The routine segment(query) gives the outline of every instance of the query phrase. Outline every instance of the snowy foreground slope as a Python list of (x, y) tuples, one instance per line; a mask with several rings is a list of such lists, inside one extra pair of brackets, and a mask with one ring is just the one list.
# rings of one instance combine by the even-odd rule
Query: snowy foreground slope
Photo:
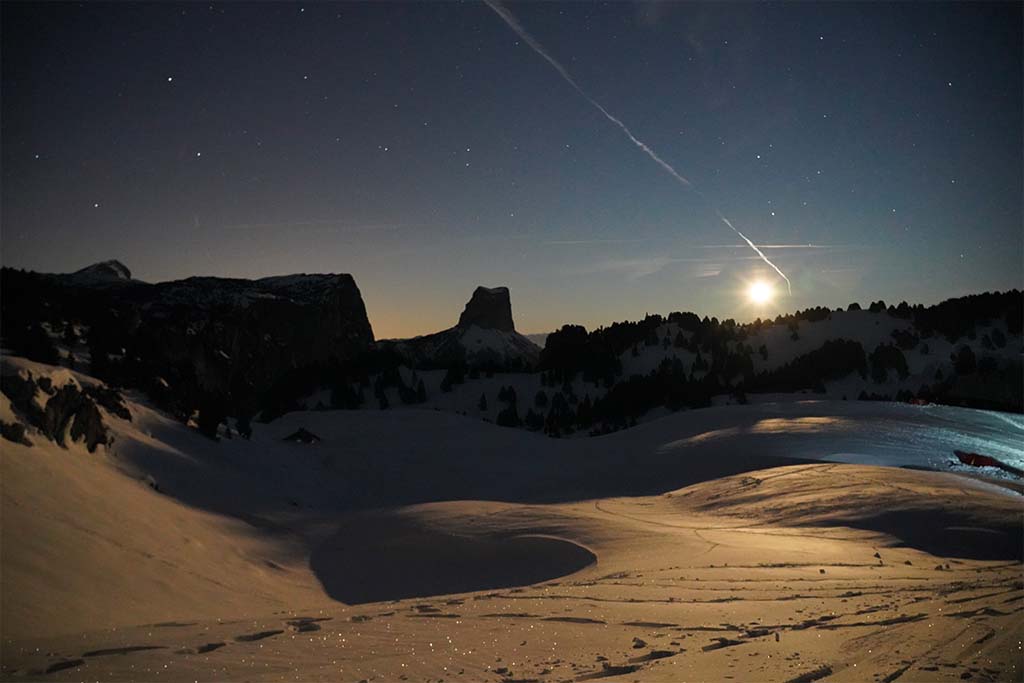
[[(254, 428), (253, 438), (212, 441), (136, 400), (129, 400), (130, 422), (100, 409), (114, 439), (91, 454), (79, 441), (62, 447), (29, 429), (31, 447), (4, 441), (0, 454), (2, 481), (1, 672), (4, 680), (205, 680), (222, 679), (419, 680), (898, 680), (1020, 680), (1022, 668), (1021, 497), (1014, 482), (872, 465), (878, 464), (951, 469), (952, 448), (976, 450), (1024, 465), (1021, 416), (944, 407), (833, 401), (735, 406), (684, 412), (597, 439), (558, 440), (431, 410), (298, 412)], [(92, 382), (86, 375), (7, 357), (7, 367), (60, 381)], [(308, 446), (281, 440), (302, 426), (322, 439)]]

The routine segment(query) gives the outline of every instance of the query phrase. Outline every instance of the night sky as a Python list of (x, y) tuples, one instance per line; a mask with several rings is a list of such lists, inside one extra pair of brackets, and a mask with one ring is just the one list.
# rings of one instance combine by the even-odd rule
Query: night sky
[[(252, 277), (299, 272), (352, 272), (378, 338), (427, 333), (452, 325), (475, 285), (509, 285), (518, 330), (538, 333), (571, 321), (589, 327), (678, 309), (742, 320), (816, 305), (839, 306), (878, 299), (928, 303), (966, 293), (1022, 287), (1022, 6), (974, 4), (511, 4), (506, 7), (583, 89), (694, 185), (688, 190), (658, 166), (572, 87), (485, 4), (2, 4), (2, 264), (59, 273), (115, 257), (146, 282), (202, 275)], [(756, 310), (742, 295), (747, 282), (760, 277), (783, 283), (715, 214), (720, 210), (791, 278), (794, 293)]]

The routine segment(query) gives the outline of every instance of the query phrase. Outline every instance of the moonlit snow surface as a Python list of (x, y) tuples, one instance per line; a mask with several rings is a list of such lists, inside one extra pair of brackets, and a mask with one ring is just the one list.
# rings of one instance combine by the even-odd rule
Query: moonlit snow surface
[[(1022, 498), (1005, 473), (954, 464), (952, 449), (974, 450), (1023, 465), (1021, 416), (955, 408), (867, 402), (810, 401), (719, 407), (675, 413), (601, 438), (553, 439), (438, 410), (300, 411), (254, 427), (253, 439), (209, 440), (133, 396), (130, 422), (105, 413), (115, 442), (90, 454), (79, 442), (66, 450), (30, 431), (31, 447), (8, 442), (0, 452), (3, 481), (3, 678), (16, 680), (50, 670), (46, 680), (238, 680), (435, 680), (463, 674), (465, 680), (587, 680), (617, 672), (647, 681), (716, 680), (728, 669), (740, 680), (813, 680), (826, 669), (855, 680), (882, 679), (902, 670), (911, 681), (989, 669), (995, 681), (1019, 679), (1019, 620)], [(96, 381), (80, 373), (7, 357), (5, 370), (87, 385)], [(301, 427), (321, 437), (313, 446), (281, 440)], [(0, 417), (12, 418), (10, 406), (0, 402)]]

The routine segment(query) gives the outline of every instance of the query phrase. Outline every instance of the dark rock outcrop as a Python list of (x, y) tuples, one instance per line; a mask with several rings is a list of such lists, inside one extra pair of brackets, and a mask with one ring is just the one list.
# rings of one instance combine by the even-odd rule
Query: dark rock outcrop
[(25, 425), (18, 423), (11, 423), (0, 421), (0, 436), (12, 442), (21, 444), (27, 446), (32, 446), (32, 442), (27, 438)]
[(15, 373), (4, 373), (0, 379), (0, 390), (10, 401), (14, 409), (23, 416), (29, 423), (38, 426), (43, 424), (44, 414), (34, 400), (38, 386), (31, 376), (25, 377)]
[(321, 441), (321, 438), (304, 428), (300, 428), (293, 433), (283, 438), (283, 440), (294, 443), (309, 444), (314, 444)]
[[(90, 387), (82, 388), (73, 382), (56, 388), (49, 377), (35, 377), (30, 373), (5, 372), (0, 383), (0, 388), (9, 400), (21, 422), (0, 424), (0, 435), (9, 440), (31, 446), (26, 430), (26, 424), (36, 428), (47, 438), (66, 448), (68, 437), (72, 441), (84, 441), (89, 451), (94, 452), (97, 446), (110, 443), (108, 431), (94, 397), (114, 408), (113, 413), (130, 416), (119, 392), (106, 387)], [(39, 392), (49, 396), (41, 410), (35, 398)]]
[(97, 404), (105, 409), (109, 412), (124, 420), (131, 421), (131, 414), (121, 394), (114, 389), (102, 386), (85, 387), (86, 394)]
[(73, 441), (84, 441), (89, 451), (93, 453), (98, 445), (109, 443), (107, 431), (95, 402), (75, 385), (66, 385), (57, 391), (47, 402), (43, 421), (42, 430), (46, 436), (60, 445), (66, 447), (65, 434)]
[(488, 288), (480, 286), (475, 289), (459, 320), (457, 327), (467, 327), (473, 325), (487, 329), (495, 329), (510, 332), (515, 330), (512, 317), (510, 295), (507, 287)]

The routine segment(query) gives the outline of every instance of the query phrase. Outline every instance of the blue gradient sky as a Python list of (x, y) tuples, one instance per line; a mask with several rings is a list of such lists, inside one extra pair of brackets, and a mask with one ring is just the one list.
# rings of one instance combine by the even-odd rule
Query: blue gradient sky
[[(377, 337), (408, 336), (450, 326), (477, 284), (510, 286), (518, 330), (534, 333), (571, 321), (589, 326), (679, 309), (744, 320), (797, 308), (874, 300), (923, 302), (1023, 284), (1021, 4), (511, 4), (508, 8), (589, 93), (702, 191), (689, 192), (654, 164), (481, 3), (371, 4), (3, 4), (2, 264), (58, 273), (118, 257), (141, 279), (155, 281), (199, 274), (248, 277), (297, 272), (351, 272), (360, 285)], [(773, 273), (714, 215), (717, 207), (757, 244), (793, 281), (793, 295), (756, 310), (741, 295), (746, 281)]]

